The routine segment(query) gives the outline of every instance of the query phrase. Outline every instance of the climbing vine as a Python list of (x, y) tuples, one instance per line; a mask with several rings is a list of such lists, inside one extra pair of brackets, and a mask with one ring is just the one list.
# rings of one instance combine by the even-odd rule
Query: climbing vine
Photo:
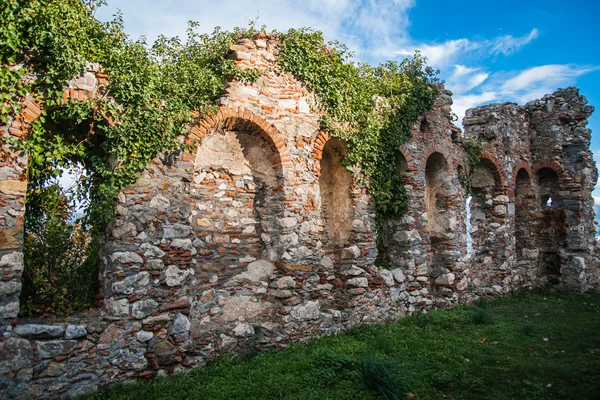
[[(77, 223), (96, 237), (112, 216), (119, 191), (133, 183), (159, 153), (184, 149), (181, 139), (187, 124), (215, 106), (230, 79), (252, 82), (260, 76), (257, 70), (239, 68), (228, 56), (230, 47), (244, 37), (255, 37), (258, 32), (254, 27), (227, 32), (218, 28), (211, 34), (198, 34), (196, 23), (190, 23), (186, 40), (161, 36), (151, 47), (142, 39), (133, 41), (124, 34), (121, 15), (106, 23), (95, 20), (94, 13), (104, 0), (0, 0), (0, 123), (4, 124), (19, 113), (24, 99), (33, 96), (43, 112), (34, 122), (25, 140), (12, 140), (11, 144), (27, 153), (29, 159), (26, 221), (56, 221), (48, 204), (78, 204), (83, 214)], [(433, 85), (437, 73), (425, 65), (425, 59), (418, 53), (411, 59), (372, 66), (352, 61), (353, 53), (337, 42), (326, 43), (320, 32), (304, 29), (277, 33), (281, 44), (278, 67), (281, 71), (294, 73), (316, 95), (317, 105), (324, 113), (322, 127), (348, 143), (345, 165), (361, 179), (376, 200), (379, 228), (385, 219), (399, 215), (406, 209), (406, 194), (397, 173), (395, 154), (398, 146), (410, 138), (413, 123), (421, 113), (432, 107), (437, 92)], [(63, 92), (69, 81), (91, 69), (106, 74), (109, 80), (97, 95), (83, 101), (63, 102)], [(49, 189), (65, 171), (73, 168), (82, 170), (77, 183), (68, 193)], [(59, 221), (43, 229), (26, 223), (26, 234), (60, 226)], [(68, 214), (61, 207), (61, 218)]]
[[(89, 192), (90, 205), (85, 211), (88, 223), (100, 227), (112, 217), (112, 210), (120, 189), (132, 183), (159, 152), (182, 149), (178, 139), (184, 132), (185, 124), (193, 120), (196, 112), (203, 113), (212, 107), (225, 88), (228, 79), (252, 80), (258, 77), (257, 71), (237, 69), (233, 60), (227, 58), (229, 47), (249, 32), (240, 28), (228, 33), (217, 28), (210, 36), (196, 33), (194, 23), (189, 26), (187, 41), (183, 42), (178, 38), (160, 37), (150, 48), (143, 40), (133, 41), (124, 36), (121, 16), (117, 15), (113, 21), (102, 23), (95, 19), (93, 14), (102, 1), (60, 0), (0, 0), (0, 19), (4, 22), (0, 28), (0, 99), (2, 124), (19, 112), (23, 97), (33, 94), (43, 110), (42, 115), (35, 121), (26, 140), (13, 143), (26, 151), (29, 157), (28, 209), (36, 209), (44, 194), (43, 185), (74, 164), (83, 165), (88, 172), (80, 183), (81, 192)], [(63, 91), (69, 80), (82, 74), (91, 63), (98, 64), (109, 77), (104, 93), (82, 102), (62, 102)]]
[(353, 55), (345, 46), (335, 42), (326, 43), (320, 31), (292, 30), (280, 36), (281, 44), (279, 67), (298, 76), (317, 97), (318, 104), (326, 113), (322, 120), (323, 129), (344, 140), (349, 147), (345, 162), (350, 169), (356, 172), (376, 201), (378, 228), (386, 219), (396, 217), (406, 210), (407, 196), (400, 178), (397, 174), (396, 153), (398, 146), (411, 139), (411, 130), (418, 117), (433, 106), (437, 90), (430, 84), (437, 81), (437, 72), (426, 66), (425, 59), (418, 52), (411, 58), (401, 62), (391, 61), (376, 66), (352, 62)]
[(480, 141), (464, 137), (460, 143), (464, 150), (467, 156), (467, 162), (466, 171), (458, 170), (458, 177), (468, 196), (472, 194), (472, 180), (480, 165), (480, 156), (482, 152), (482, 145)]

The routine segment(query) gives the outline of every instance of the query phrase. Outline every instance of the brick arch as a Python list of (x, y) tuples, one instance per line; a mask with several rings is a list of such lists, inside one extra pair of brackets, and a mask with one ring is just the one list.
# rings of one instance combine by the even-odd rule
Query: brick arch
[(500, 164), (496, 158), (489, 153), (484, 151), (479, 156), (480, 160), (487, 160), (492, 164), (495, 177), (498, 179), (498, 187), (502, 188), (506, 187), (506, 180), (505, 175)]
[(313, 141), (313, 150), (312, 152), (314, 159), (318, 161), (321, 160), (324, 147), (328, 140), (332, 138), (328, 131), (320, 131), (317, 135)]
[(533, 165), (531, 169), (535, 175), (538, 171), (543, 168), (549, 168), (553, 170), (557, 173), (560, 181), (566, 178), (565, 169), (553, 159), (543, 161), (539, 162)]
[(435, 143), (429, 146), (425, 152), (422, 160), (424, 165), (426, 165), (428, 158), (434, 153), (438, 153), (442, 154), (445, 158), (449, 168), (454, 169), (456, 168), (456, 164), (453, 158), (447, 148), (448, 146), (445, 147), (440, 144)]
[(525, 169), (528, 174), (530, 179), (532, 179), (534, 175), (534, 174), (531, 168), (528, 163), (523, 160), (521, 160), (516, 164), (514, 169), (513, 172), (513, 178), (511, 182), (512, 186), (516, 186), (516, 181), (518, 173), (521, 169)]
[[(8, 129), (9, 135), (20, 138), (26, 137), (31, 128), (31, 123), (41, 115), (42, 111), (42, 107), (36, 99), (32, 96), (27, 96), (22, 103), (22, 107), (19, 114), (13, 119)], [(63, 93), (62, 103), (81, 101), (95, 97), (98, 93), (85, 89), (79, 89), (66, 87)], [(101, 73), (96, 73), (99, 87), (107, 83), (106, 75)], [(115, 121), (110, 115), (103, 115), (110, 125), (114, 125)]]
[[(275, 127), (262, 118), (253, 113), (246, 108), (241, 106), (236, 108), (225, 106), (221, 106), (217, 113), (208, 112), (204, 118), (195, 124), (189, 131), (186, 139), (186, 143), (196, 149), (200, 145), (201, 141), (217, 129), (221, 129), (247, 131), (255, 133), (269, 145), (273, 151), (274, 156), (271, 161), (274, 167), (279, 167), (284, 171), (292, 168), (290, 153), (284, 142), (283, 137)], [(191, 162), (195, 162), (195, 155), (185, 151), (183, 155), (184, 161)]]

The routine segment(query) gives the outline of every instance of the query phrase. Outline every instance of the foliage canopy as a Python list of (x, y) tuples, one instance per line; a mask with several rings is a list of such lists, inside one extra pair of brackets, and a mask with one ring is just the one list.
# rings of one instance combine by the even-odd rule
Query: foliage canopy
[[(65, 218), (54, 220), (51, 214), (57, 207), (48, 207), (67, 194), (47, 189), (67, 169), (76, 167), (84, 170), (68, 202), (85, 203), (81, 223), (95, 238), (113, 217), (113, 210), (120, 190), (134, 182), (152, 159), (162, 152), (182, 150), (186, 125), (213, 107), (231, 79), (252, 82), (260, 76), (259, 70), (239, 69), (228, 55), (230, 47), (244, 37), (251, 38), (267, 33), (263, 30), (237, 28), (230, 32), (216, 28), (212, 34), (198, 34), (196, 23), (190, 22), (186, 39), (161, 37), (150, 47), (143, 37), (134, 42), (124, 34), (122, 17), (118, 13), (111, 22), (102, 23), (93, 16), (104, 0), (0, 0), (0, 123), (4, 124), (19, 113), (24, 98), (32, 95), (41, 106), (42, 115), (34, 121), (28, 137), (11, 143), (28, 154), (27, 219), (45, 221), (48, 229), (65, 222)], [(436, 92), (431, 83), (436, 81), (435, 72), (425, 64), (425, 59), (418, 53), (411, 59), (372, 66), (354, 62), (352, 53), (344, 46), (336, 42), (327, 43), (319, 31), (293, 29), (285, 33), (271, 32), (280, 42), (279, 71), (294, 73), (316, 96), (318, 109), (325, 112), (322, 121), (323, 129), (346, 141), (348, 149), (345, 165), (360, 177), (376, 201), (379, 226), (384, 219), (398, 215), (406, 209), (406, 194), (396, 168), (395, 153), (399, 145), (410, 139), (411, 127), (420, 114), (433, 106)], [(92, 64), (108, 75), (108, 83), (100, 95), (85, 100), (62, 103), (63, 90), (70, 80), (83, 74)], [(35, 228), (26, 223), (26, 234), (32, 234)]]

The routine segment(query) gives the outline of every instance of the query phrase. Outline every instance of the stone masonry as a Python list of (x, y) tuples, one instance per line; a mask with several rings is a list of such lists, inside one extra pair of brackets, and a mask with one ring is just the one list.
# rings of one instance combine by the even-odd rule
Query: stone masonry
[[(230, 53), (241, 68), (259, 68), (263, 75), (253, 84), (231, 81), (219, 102), (219, 112), (201, 117), (189, 130), (186, 139), (195, 152), (159, 155), (136, 183), (120, 193), (116, 216), (102, 250), (100, 276), (102, 307), (66, 319), (17, 320), (23, 266), (22, 241), (27, 159), (4, 143), (0, 172), (0, 392), (7, 398), (71, 397), (113, 382), (173, 374), (204, 364), (205, 360), (225, 353), (287, 346), (288, 342), (341, 331), (356, 324), (394, 320), (405, 315), (526, 288), (550, 285), (583, 292), (600, 288), (599, 257), (594, 237), (597, 230), (591, 193), (598, 177), (589, 147), (591, 131), (585, 127), (593, 110), (575, 88), (563, 89), (523, 106), (511, 103), (489, 105), (466, 111), (464, 136), (450, 120), (451, 93), (441, 85), (434, 108), (415, 122), (412, 139), (397, 150), (398, 170), (409, 195), (409, 213), (376, 232), (373, 198), (340, 163), (347, 145), (319, 129), (321, 114), (314, 106), (314, 97), (294, 76), (277, 70), (278, 41), (271, 37), (241, 40)], [(466, 155), (461, 145), (464, 137), (482, 141), (481, 165), (473, 178), (470, 221), (466, 220), (467, 193), (460, 183), (458, 174), (466, 169)], [(95, 67), (67, 87), (64, 101), (75, 101), (101, 93), (107, 78)], [(33, 99), (25, 99), (23, 112), (5, 128), (3, 134), (22, 138), (40, 111)], [(376, 268), (376, 235), (381, 233), (391, 269)], [(466, 225), (471, 224), (472, 254), (467, 253)]]

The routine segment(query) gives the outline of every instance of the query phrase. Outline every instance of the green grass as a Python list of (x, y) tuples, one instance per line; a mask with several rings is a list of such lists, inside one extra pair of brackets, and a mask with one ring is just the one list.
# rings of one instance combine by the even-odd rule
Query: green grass
[(397, 323), (356, 328), (339, 335), (314, 340), (307, 344), (295, 344), (285, 351), (261, 353), (251, 358), (221, 357), (206, 368), (200, 368), (190, 373), (148, 382), (142, 381), (127, 385), (114, 385), (91, 396), (100, 399), (404, 399), (409, 392), (422, 399), (600, 399), (600, 295), (562, 294), (541, 292), (516, 295), (481, 304), (406, 318)]

